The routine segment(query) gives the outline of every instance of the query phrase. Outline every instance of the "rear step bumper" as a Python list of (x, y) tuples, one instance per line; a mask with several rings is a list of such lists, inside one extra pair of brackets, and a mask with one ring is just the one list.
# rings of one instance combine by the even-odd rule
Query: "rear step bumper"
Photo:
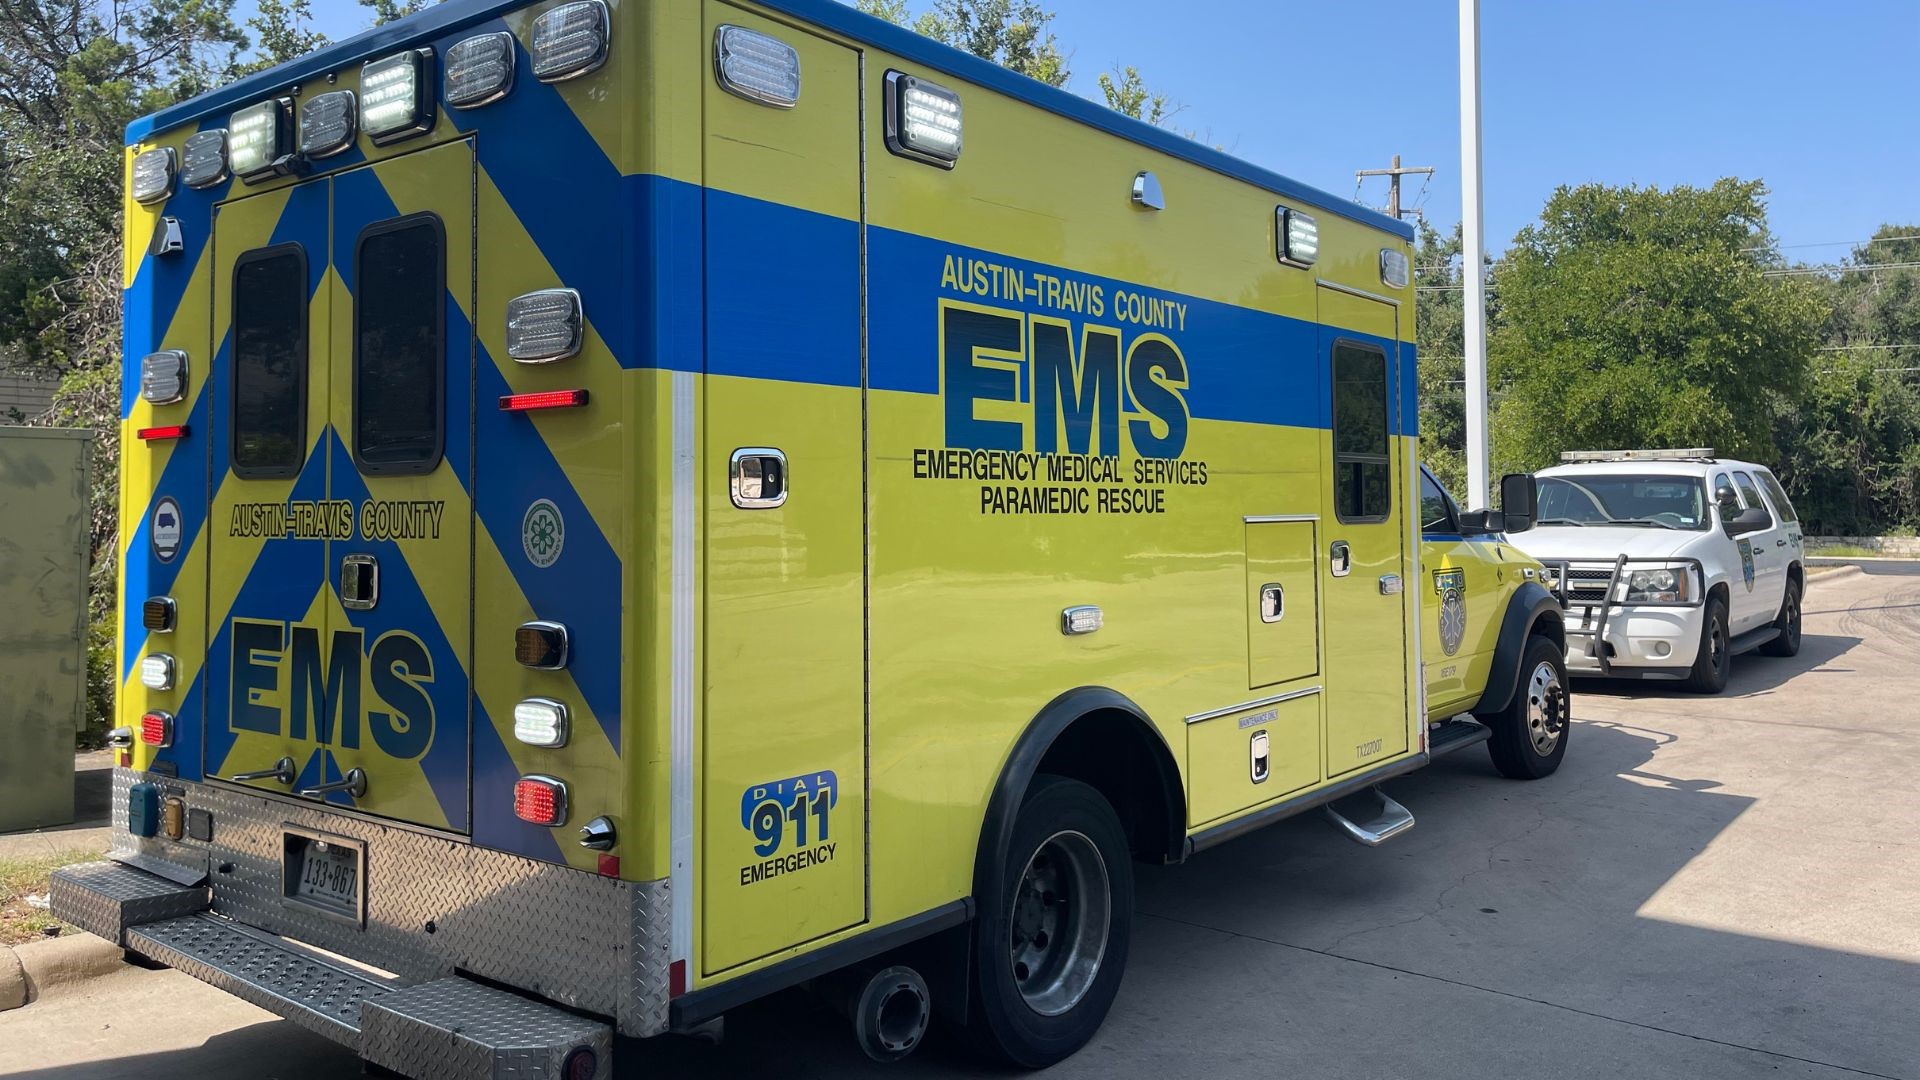
[(166, 964), (355, 1050), (367, 1061), (417, 1080), (565, 1077), (569, 1060), (585, 1052), (594, 1055), (596, 1079), (611, 1076), (612, 1028), (605, 1024), (463, 978), (449, 977), (409, 984), (336, 961), (298, 944), (208, 912), (209, 890), (205, 885), (182, 885), (137, 868), (112, 862), (95, 862), (55, 871), (50, 902), (58, 916), (143, 956)]

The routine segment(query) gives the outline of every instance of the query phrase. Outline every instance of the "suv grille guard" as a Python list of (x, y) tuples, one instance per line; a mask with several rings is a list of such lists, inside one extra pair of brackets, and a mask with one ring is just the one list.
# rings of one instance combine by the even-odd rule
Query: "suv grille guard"
[[(1633, 567), (1656, 567), (1660, 569), (1681, 569), (1689, 575), (1688, 600), (1636, 600), (1630, 606), (1690, 608), (1703, 606), (1705, 594), (1705, 569), (1700, 559), (1687, 557), (1633, 557), (1623, 554), (1616, 558), (1610, 571), (1574, 570), (1572, 559), (1541, 559), (1548, 587), (1565, 612), (1573, 613), (1578, 609), (1580, 626), (1568, 626), (1564, 631), (1568, 638), (1585, 638), (1587, 651), (1597, 660), (1603, 676), (1612, 675), (1605, 635), (1614, 608), (1626, 606), (1626, 586)], [(1604, 591), (1595, 591), (1590, 584), (1599, 581), (1601, 572), (1606, 574)], [(1585, 626), (1596, 607), (1600, 612), (1590, 629)], [(1576, 575), (1581, 575), (1580, 586), (1576, 593)]]

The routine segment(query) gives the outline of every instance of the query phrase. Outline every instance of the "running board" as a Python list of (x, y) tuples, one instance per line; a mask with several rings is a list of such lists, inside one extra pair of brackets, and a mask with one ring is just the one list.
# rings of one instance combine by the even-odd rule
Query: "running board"
[(1367, 846), (1377, 846), (1411, 828), (1416, 821), (1408, 810), (1376, 786), (1329, 804), (1325, 808), (1328, 816), (1350, 839)]
[(1767, 625), (1735, 637), (1729, 643), (1729, 655), (1739, 655), (1751, 651), (1779, 637), (1781, 631), (1777, 626)]
[(1429, 757), (1437, 758), (1486, 741), (1491, 737), (1491, 730), (1469, 714), (1463, 713), (1448, 720), (1432, 725), (1429, 730)]

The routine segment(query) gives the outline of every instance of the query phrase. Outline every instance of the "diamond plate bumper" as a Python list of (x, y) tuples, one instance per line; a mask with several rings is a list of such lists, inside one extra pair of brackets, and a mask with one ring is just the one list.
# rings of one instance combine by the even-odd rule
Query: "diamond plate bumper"
[(361, 1006), (361, 1055), (369, 1062), (419, 1080), (463, 1080), (482, 1077), (500, 1080), (565, 1076), (567, 1058), (583, 1051), (594, 1053), (597, 1067), (592, 1075), (599, 1080), (611, 1076), (611, 1028), (474, 982), (456, 978), (438, 980), (369, 999)]

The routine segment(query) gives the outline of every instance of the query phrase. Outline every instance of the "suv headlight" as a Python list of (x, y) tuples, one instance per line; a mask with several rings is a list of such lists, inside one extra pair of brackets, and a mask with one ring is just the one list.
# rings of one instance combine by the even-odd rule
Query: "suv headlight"
[(1634, 571), (1629, 576), (1625, 602), (1659, 602), (1668, 603), (1685, 602), (1689, 597), (1690, 575), (1685, 568), (1664, 568)]

